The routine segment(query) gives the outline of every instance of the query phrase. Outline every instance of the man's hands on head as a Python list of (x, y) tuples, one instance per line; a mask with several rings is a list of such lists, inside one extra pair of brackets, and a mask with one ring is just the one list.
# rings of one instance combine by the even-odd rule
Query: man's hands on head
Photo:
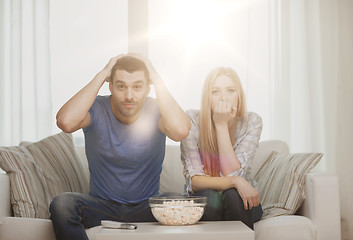
[(144, 62), (149, 73), (150, 77), (149, 81), (153, 83), (154, 85), (162, 81), (161, 77), (159, 75), (152, 64), (152, 62), (147, 58), (139, 54), (135, 53), (130, 53), (127, 55), (134, 57), (135, 57), (143, 61)]
[(143, 56), (138, 54), (132, 53), (127, 54), (137, 58), (144, 62), (149, 73), (150, 78), (149, 80), (153, 83), (156, 94), (158, 100), (158, 104), (161, 115), (161, 118), (158, 125), (161, 132), (162, 132), (171, 139), (175, 141), (180, 141), (186, 137), (189, 133), (190, 127), (191, 129), (191, 124), (189, 119), (183, 110), (178, 104), (173, 97), (169, 92), (164, 83), (162, 79), (157, 72), (153, 66), (150, 60)]
[(112, 70), (117, 61), (121, 58), (127, 55), (125, 54), (121, 54), (115, 57), (112, 57), (103, 69), (102, 71), (106, 76), (104, 80), (106, 82), (110, 82), (111, 80), (111, 76)]
[(112, 57), (105, 67), (84, 87), (78, 92), (68, 101), (64, 104), (58, 112), (56, 117), (57, 121), (57, 126), (65, 132), (71, 133), (79, 129), (84, 128), (90, 125), (91, 121), (89, 110), (97, 96), (98, 93), (105, 81), (110, 81), (112, 69), (116, 63), (121, 57), (125, 56), (125, 54), (121, 54), (113, 58)]
[[(161, 114), (161, 118), (158, 125), (160, 130), (171, 139), (175, 141), (179, 141), (185, 138), (189, 133), (191, 126), (190, 121), (181, 107), (177, 103), (173, 97), (172, 97), (161, 78), (153, 66), (150, 60), (140, 54), (133, 53), (121, 54), (110, 59), (106, 66), (96, 76), (84, 90), (86, 97), (81, 95), (80, 101), (85, 101), (87, 96), (87, 89), (91, 93), (90, 98), (91, 101), (86, 101), (86, 106), (84, 110), (89, 119), (89, 114), (87, 114), (96, 97), (101, 86), (106, 82), (110, 82), (113, 67), (119, 59), (125, 56), (131, 56), (139, 59), (144, 62), (149, 73), (150, 78), (147, 82), (152, 82), (157, 96), (159, 109)], [(90, 123), (90, 121), (84, 121), (84, 124), (78, 124), (79, 127), (83, 127)], [(79, 129), (76, 125), (73, 129)], [(81, 102), (80, 106), (82, 106)]]
[(129, 53), (127, 54), (121, 54), (115, 57), (112, 57), (101, 72), (103, 72), (106, 76), (105, 80), (106, 82), (110, 82), (111, 80), (111, 73), (114, 66), (119, 59), (125, 56), (129, 56), (134, 57), (144, 62), (149, 73), (150, 77), (151, 78), (147, 80), (150, 81), (154, 84), (155, 84), (160, 81), (161, 81), (161, 79), (159, 75), (153, 66), (151, 61), (145, 57), (140, 54), (134, 53)]

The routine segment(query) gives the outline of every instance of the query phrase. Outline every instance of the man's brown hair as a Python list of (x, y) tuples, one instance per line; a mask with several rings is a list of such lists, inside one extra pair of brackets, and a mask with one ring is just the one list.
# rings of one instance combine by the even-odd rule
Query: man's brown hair
[(149, 76), (149, 72), (144, 62), (141, 60), (135, 57), (129, 56), (124, 56), (118, 60), (112, 69), (111, 76), (113, 76), (116, 70), (124, 70), (128, 72), (128, 73), (132, 73), (138, 71), (143, 71), (146, 79), (147, 80), (147, 84), (151, 84), (151, 81)]

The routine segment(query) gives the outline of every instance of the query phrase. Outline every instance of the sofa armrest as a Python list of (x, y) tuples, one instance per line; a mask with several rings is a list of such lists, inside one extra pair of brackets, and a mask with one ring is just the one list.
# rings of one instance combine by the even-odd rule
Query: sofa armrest
[(8, 175), (0, 168), (0, 217), (12, 216), (11, 215), (10, 194), (10, 183)]
[(55, 240), (54, 232), (51, 221), (48, 219), (31, 218), (19, 217), (5, 217), (0, 219), (0, 240), (22, 240), (24, 239), (29, 240)]
[(318, 240), (341, 240), (340, 212), (340, 207), (338, 183), (337, 177), (333, 174), (318, 172), (311, 172), (306, 175), (305, 192), (305, 200), (302, 209), (301, 214), (311, 219), (316, 227), (317, 235)]

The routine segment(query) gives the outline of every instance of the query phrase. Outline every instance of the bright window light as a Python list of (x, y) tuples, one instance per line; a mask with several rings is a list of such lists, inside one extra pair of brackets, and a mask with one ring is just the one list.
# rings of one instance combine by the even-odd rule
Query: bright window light
[[(220, 66), (232, 67), (238, 73), (247, 96), (249, 110), (257, 112), (267, 121), (268, 109), (269, 68), (268, 17), (268, 1), (260, 0), (210, 0), (206, 1), (196, 0), (187, 1), (183, 0), (149, 0), (148, 19), (149, 31), (149, 55), (153, 63), (167, 85), (169, 90), (184, 110), (193, 109), (199, 109), (201, 104), (201, 94), (203, 83), (209, 71)], [(264, 132), (263, 136), (268, 135)]]

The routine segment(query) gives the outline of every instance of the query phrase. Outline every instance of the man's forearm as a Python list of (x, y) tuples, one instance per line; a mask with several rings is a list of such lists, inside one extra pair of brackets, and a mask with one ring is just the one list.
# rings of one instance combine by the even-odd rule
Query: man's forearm
[(107, 74), (105, 71), (101, 71), (83, 88), (77, 93), (67, 102), (63, 106), (58, 112), (56, 118), (58, 127), (65, 132), (73, 132), (81, 128), (86, 127), (87, 123), (86, 121), (88, 116), (89, 111), (97, 95), (107, 76)]
[(171, 95), (162, 80), (155, 80), (154, 83), (157, 99), (160, 111), (162, 118), (160, 123), (160, 127), (167, 136), (171, 139), (175, 141), (179, 141), (185, 138), (188, 134), (191, 127), (191, 124), (189, 119), (181, 107), (177, 103)]
[(159, 122), (159, 129), (164, 133), (171, 139), (175, 141), (180, 141), (186, 137), (187, 137), (191, 126), (190, 120), (182, 109), (171, 95), (165, 85), (161, 78), (153, 66), (150, 60), (144, 57), (139, 55), (134, 56), (144, 61), (149, 72), (150, 78), (154, 85), (158, 103), (159, 108), (161, 115), (161, 119)]

